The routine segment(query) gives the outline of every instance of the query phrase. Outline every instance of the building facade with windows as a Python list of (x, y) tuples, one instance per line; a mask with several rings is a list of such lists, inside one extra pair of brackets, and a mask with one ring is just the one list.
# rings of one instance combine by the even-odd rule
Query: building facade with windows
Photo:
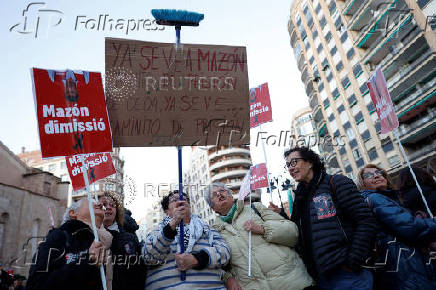
[(203, 197), (205, 187), (211, 183), (220, 182), (225, 183), (234, 193), (236, 198), (243, 179), (252, 164), (250, 152), (249, 148), (245, 146), (208, 146), (202, 147), (196, 146), (192, 148), (191, 163), (188, 171), (184, 175), (184, 185), (190, 194), (191, 206), (193, 213), (198, 215), (210, 224), (212, 224), (216, 215), (210, 208)]
[(335, 1), (313, 0), (315, 1), (295, 0), (291, 6), (291, 15), (288, 25), (290, 37), (290, 43), (294, 51), (298, 67), (301, 72), (301, 79), (305, 86), (306, 92), (313, 115), (313, 119), (318, 136), (329, 142), (320, 145), (319, 149), (326, 161), (326, 167), (333, 173), (342, 173), (353, 179), (357, 177), (358, 170), (366, 164), (373, 163), (392, 171), (402, 166), (403, 161), (398, 146), (392, 134), (381, 135), (378, 117), (370, 97), (366, 83), (372, 72), (362, 60), (362, 53), (355, 43), (353, 33), (347, 30), (348, 17), (343, 13), (342, 3)]
[[(84, 190), (81, 190), (74, 192), (71, 185), (71, 181), (66, 164), (66, 161), (64, 157), (56, 158), (42, 159), (41, 150), (29, 151), (25, 151), (24, 146), (21, 153), (17, 155), (19, 158), (29, 166), (45, 171), (49, 172), (58, 177), (63, 181), (70, 183), (68, 198), (68, 205), (70, 205), (72, 200), (85, 194)], [(99, 194), (106, 190), (114, 191), (123, 196), (124, 163), (124, 161), (120, 156), (120, 148), (114, 147), (111, 154), (113, 163), (117, 173), (106, 178), (96, 182), (90, 186), (91, 192), (95, 192)]]
[[(402, 0), (379, 1), (375, 0), (348, 0), (337, 2), (343, 18), (345, 26), (360, 60), (360, 64), (364, 71), (372, 74), (376, 67), (381, 67), (387, 82), (388, 88), (400, 123), (400, 127), (396, 130), (412, 164), (419, 167), (425, 167), (428, 160), (436, 156), (436, 47), (436, 0), (420, 0), (416, 1)], [(367, 91), (366, 87), (362, 84), (360, 91)], [(388, 144), (382, 144), (384, 148)]]

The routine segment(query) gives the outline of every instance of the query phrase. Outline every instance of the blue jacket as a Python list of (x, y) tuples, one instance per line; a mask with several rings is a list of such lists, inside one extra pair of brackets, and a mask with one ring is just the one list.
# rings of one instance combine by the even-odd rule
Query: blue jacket
[(379, 224), (380, 230), (377, 240), (376, 283), (376, 288), (387, 289), (436, 289), (436, 274), (434, 261), (430, 260), (427, 254), (423, 253), (419, 248), (429, 243), (436, 240), (436, 219), (422, 219), (416, 218), (406, 209), (402, 207), (396, 202), (385, 195), (390, 195), (389, 191), (364, 190), (360, 193), (365, 198), (376, 217)]

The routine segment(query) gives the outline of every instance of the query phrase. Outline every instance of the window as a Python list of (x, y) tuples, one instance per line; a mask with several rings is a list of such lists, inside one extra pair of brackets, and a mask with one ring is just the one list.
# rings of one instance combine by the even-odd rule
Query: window
[(338, 61), (340, 62), (336, 65), (336, 69), (338, 72), (342, 70), (344, 66), (343, 65), (342, 61)]
[(357, 102), (357, 100), (355, 96), (355, 94), (352, 94), (349, 98), (348, 96), (348, 100), (347, 98), (350, 107), (354, 106)]
[(372, 102), (371, 103), (367, 105), (367, 108), (370, 113), (374, 112), (375, 110), (375, 108)]
[(381, 125), (379, 121), (377, 121), (375, 125), (375, 128), (378, 134), (381, 132)]
[(401, 163), (400, 157), (397, 155), (395, 155), (393, 156), (389, 158), (388, 157), (388, 161), (391, 167), (393, 167)]
[(360, 87), (360, 91), (362, 94), (368, 90), (367, 84), (365, 83), (361, 86)]
[(351, 173), (352, 172), (352, 168), (349, 164), (345, 169), (345, 170), (347, 173)]
[(350, 141), (349, 144), (350, 147), (353, 148), (357, 147), (357, 143), (356, 139), (354, 139)]
[(329, 72), (326, 77), (327, 81), (330, 82), (331, 81), (333, 77), (331, 72)]
[(339, 113), (341, 113), (345, 111), (344, 105), (340, 105), (337, 109)]
[(349, 60), (354, 56), (355, 52), (353, 48), (351, 48), (346, 54), (348, 60)]
[(368, 152), (369, 157), (371, 161), (372, 161), (378, 157), (378, 155), (376, 150), (373, 146), (373, 148), (371, 148)]
[(317, 47), (317, 51), (319, 54), (322, 50), (323, 49), (322, 44), (318, 44), (320, 45)]
[(341, 39), (341, 43), (344, 43), (346, 40), (348, 36), (346, 31), (345, 33), (343, 33), (340, 39)]
[(321, 20), (320, 21), (320, 25), (322, 29), (324, 28), (326, 24), (326, 20), (324, 16), (323, 16)]
[(354, 66), (353, 69), (353, 73), (356, 79), (357, 78), (363, 73), (362, 67), (358, 64)]
[(354, 117), (357, 124), (358, 124), (363, 121), (363, 116), (362, 112), (360, 112), (356, 115), (354, 116), (356, 117)]
[(371, 138), (370, 134), (368, 130), (367, 129), (364, 133), (363, 131), (362, 138), (365, 142), (366, 141), (370, 139)]
[(349, 79), (348, 77), (344, 77), (346, 78), (342, 79), (341, 83), (344, 89), (347, 89), (350, 85), (351, 84)]
[(393, 150), (394, 148), (393, 144), (389, 137), (383, 140), (382, 141), (382, 148), (384, 152), (388, 152)]
[(346, 133), (349, 140), (353, 140), (355, 137), (354, 132), (352, 128), (348, 128), (347, 130), (346, 128)]
[(336, 5), (335, 1), (331, 1), (328, 7), (329, 7), (329, 11), (332, 16), (336, 10)]
[(338, 89), (336, 88), (332, 93), (334, 99), (337, 99), (338, 98), (340, 94)]
[(346, 153), (345, 147), (343, 146), (343, 142), (341, 136), (336, 137), (337, 139), (338, 145), (341, 145), (342, 143), (342, 147), (339, 149), (339, 153), (342, 155), (345, 155)]
[(310, 64), (313, 64), (314, 60), (314, 59), (313, 55), (309, 60)]
[(339, 18), (335, 21), (335, 26), (338, 31), (340, 31), (342, 27), (342, 24), (341, 17), (337, 17)]
[(335, 118), (333, 114), (330, 114), (328, 118), (328, 119), (331, 123)]
[(356, 160), (356, 165), (359, 169), (360, 168), (364, 165), (364, 162), (362, 158), (360, 158)]
[(318, 14), (321, 9), (321, 7), (319, 3), (318, 4), (315, 9), (316, 14)]
[(47, 171), (51, 172), (54, 172), (56, 169), (56, 164), (50, 164), (49, 166), (49, 170)]
[(323, 102), (324, 108), (327, 108), (330, 104), (329, 99), (325, 99)]
[(329, 42), (332, 37), (332, 36), (331, 32), (328, 32), (325, 37), (326, 42)]
[(330, 51), (330, 54), (333, 55), (337, 52), (337, 49), (335, 45)]
[(320, 92), (324, 89), (324, 85), (323, 82), (319, 82), (321, 83), (318, 85), (318, 91)]
[(318, 36), (318, 32), (316, 29), (313, 33), (313, 39), (316, 39)]

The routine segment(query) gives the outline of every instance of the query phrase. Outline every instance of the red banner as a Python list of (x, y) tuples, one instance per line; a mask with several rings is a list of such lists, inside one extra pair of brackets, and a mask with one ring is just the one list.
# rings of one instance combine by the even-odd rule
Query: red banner
[(381, 134), (385, 134), (390, 132), (399, 126), (399, 122), (391, 99), (383, 73), (379, 65), (369, 80), (368, 79), (367, 85), (370, 91), (370, 95), (373, 103), (376, 109), (376, 111), (380, 120), (381, 128)]
[(251, 190), (255, 190), (259, 188), (269, 187), (268, 186), (268, 182), (267, 173), (266, 163), (262, 163), (251, 167), (251, 175), (250, 180), (251, 186)]
[(79, 154), (101, 152), (112, 152), (112, 140), (101, 76), (98, 72), (74, 72), (70, 70), (64, 71), (58, 71), (33, 68), (32, 73), (41, 150), (43, 158), (61, 156), (67, 156)]
[(112, 160), (110, 153), (90, 153), (92, 154), (76, 155), (66, 157), (66, 162), (68, 170), (74, 191), (80, 190), (85, 187), (85, 184), (82, 171), (83, 159), (85, 160), (85, 166), (88, 172), (89, 184), (91, 184), (98, 180), (99, 180), (116, 173), (116, 171), (113, 165)]
[(272, 121), (272, 113), (270, 97), (269, 92), (268, 85), (269, 84), (265, 83), (260, 86), (255, 88), (250, 88), (250, 95), (249, 99), (250, 105), (250, 128), (253, 128), (263, 123)]

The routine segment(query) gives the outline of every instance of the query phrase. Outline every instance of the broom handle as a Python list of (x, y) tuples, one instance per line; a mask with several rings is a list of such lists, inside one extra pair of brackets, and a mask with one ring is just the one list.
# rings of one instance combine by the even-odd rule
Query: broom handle
[[(177, 147), (178, 153), (178, 162), (179, 192), (179, 198), (182, 202), (183, 198), (183, 194), (182, 189), (183, 191), (182, 171), (182, 148), (183, 147), (179, 146)], [(182, 219), (179, 225), (179, 233), (180, 231), (179, 237), (179, 241), (181, 253), (183, 254), (185, 249), (184, 248), (184, 223)], [(181, 271), (181, 281), (185, 281), (186, 279), (186, 271)]]

